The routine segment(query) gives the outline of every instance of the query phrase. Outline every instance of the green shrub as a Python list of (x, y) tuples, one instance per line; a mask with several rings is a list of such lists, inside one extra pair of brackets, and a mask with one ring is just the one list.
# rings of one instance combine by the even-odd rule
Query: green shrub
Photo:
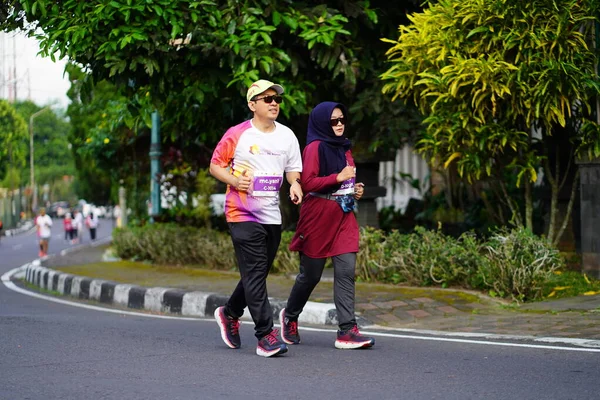
[[(418, 226), (412, 234), (404, 234), (394, 231), (387, 234), (381, 230), (372, 228), (360, 228), (360, 250), (357, 256), (356, 280), (389, 283), (406, 283), (418, 286), (460, 287), (488, 291), (492, 294), (522, 301), (535, 300), (543, 295), (542, 289), (553, 276), (553, 272), (564, 266), (558, 251), (544, 239), (536, 236), (523, 229), (503, 230), (493, 233), (487, 242), (482, 242), (472, 233), (462, 234), (458, 239), (444, 234), (441, 230), (428, 230)], [(228, 270), (237, 269), (236, 258), (229, 234), (214, 230), (155, 223), (155, 224), (116, 230), (113, 236), (113, 247), (120, 258), (146, 260), (156, 264), (196, 265), (206, 268)], [(276, 273), (293, 274), (299, 270), (299, 255), (288, 248), (295, 232), (284, 231), (272, 271)]]
[(208, 268), (229, 270), (235, 268), (236, 264), (235, 256), (231, 240), (228, 234), (204, 228), (200, 229), (189, 227), (183, 227), (173, 224), (159, 224), (155, 223), (137, 227), (116, 230), (113, 236), (113, 245), (119, 257), (126, 259), (133, 259), (150, 261), (157, 264), (198, 265)]
[(393, 232), (387, 236), (383, 243), (385, 262), (375, 274), (376, 280), (404, 281), (410, 284), (419, 286), (440, 285), (444, 287), (451, 286), (470, 287), (470, 278), (477, 269), (479, 244), (474, 235), (470, 234), (464, 234), (458, 239), (443, 234), (440, 230), (432, 231), (418, 226), (413, 234), (403, 235)]
[(296, 252), (289, 251), (289, 246), (295, 232), (289, 231), (283, 231), (277, 255), (274, 261), (271, 272), (275, 273), (294, 274), (299, 272), (299, 254)]
[(510, 231), (504, 230), (498, 231), (492, 235), (484, 247), (485, 252), (484, 262), (480, 265), (479, 272), (485, 285), (501, 297), (510, 297), (518, 301), (526, 301), (538, 299), (542, 296), (542, 290), (546, 282), (552, 278), (554, 271), (564, 267), (564, 262), (561, 258), (558, 250), (551, 245), (546, 239), (538, 237), (523, 228), (518, 228)]

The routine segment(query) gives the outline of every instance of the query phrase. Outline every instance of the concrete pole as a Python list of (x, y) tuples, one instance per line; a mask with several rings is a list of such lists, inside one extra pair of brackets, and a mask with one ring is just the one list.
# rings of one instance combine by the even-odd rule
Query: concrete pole
[(151, 165), (151, 195), (150, 199), (151, 203), (151, 210), (150, 221), (153, 222), (155, 217), (160, 214), (160, 184), (159, 180), (160, 166), (161, 146), (160, 131), (160, 116), (157, 110), (152, 113), (152, 120), (151, 143), (149, 155), (150, 155)]
[(119, 190), (119, 206), (121, 210), (120, 220), (120, 224), (117, 224), (117, 226), (123, 228), (127, 226), (127, 221), (128, 215), (127, 211), (126, 190), (124, 186), (123, 187), (123, 182), (121, 179)]

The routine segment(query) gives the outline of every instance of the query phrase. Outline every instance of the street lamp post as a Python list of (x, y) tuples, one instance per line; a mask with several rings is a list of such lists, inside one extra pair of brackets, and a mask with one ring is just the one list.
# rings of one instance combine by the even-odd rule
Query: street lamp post
[(160, 213), (161, 202), (159, 177), (160, 169), (161, 142), (160, 135), (160, 114), (155, 110), (152, 115), (151, 145), (149, 154), (151, 161), (151, 195), (150, 199), (151, 203), (150, 217), (150, 221), (153, 222), (155, 217), (157, 217)]
[(49, 107), (45, 107), (40, 110), (34, 113), (30, 116), (29, 123), (30, 145), (30, 182), (32, 190), (32, 198), (31, 211), (35, 214), (37, 207), (37, 191), (35, 186), (34, 167), (34, 139), (33, 124), (34, 118), (43, 112), (49, 109)]

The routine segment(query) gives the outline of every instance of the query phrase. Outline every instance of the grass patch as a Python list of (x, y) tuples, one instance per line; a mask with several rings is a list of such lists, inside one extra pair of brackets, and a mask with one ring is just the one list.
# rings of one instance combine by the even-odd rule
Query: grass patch
[(567, 270), (568, 271), (555, 271), (545, 284), (543, 286), (543, 300), (555, 299), (585, 295), (596, 295), (600, 294), (600, 280), (597, 280), (579, 272)]
[(20, 280), (22, 283), (26, 288), (36, 292), (47, 294), (57, 297), (63, 296), (63, 294), (59, 292), (54, 290), (44, 289), (27, 281), (24, 278)]

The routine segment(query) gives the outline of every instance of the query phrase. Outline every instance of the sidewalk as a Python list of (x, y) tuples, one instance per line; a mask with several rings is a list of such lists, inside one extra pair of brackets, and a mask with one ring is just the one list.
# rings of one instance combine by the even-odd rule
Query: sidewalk
[[(490, 334), (520, 335), (542, 337), (600, 339), (600, 295), (586, 296), (527, 304), (520, 307), (473, 292), (446, 289), (405, 287), (394, 285), (360, 283), (356, 285), (356, 310), (362, 326), (376, 326), (380, 328)], [(237, 271), (214, 271), (173, 267), (157, 267), (136, 263), (103, 263), (102, 259), (106, 246), (94, 248), (88, 248), (59, 257), (55, 257), (44, 261), (44, 266), (64, 273), (147, 288), (170, 288), (184, 297), (184, 293), (192, 291), (210, 293), (219, 301), (225, 300), (237, 283), (239, 276)], [(293, 283), (293, 277), (271, 275), (268, 279), (268, 289), (274, 309), (283, 307)], [(313, 293), (310, 301), (333, 306), (332, 270), (327, 268), (322, 280)], [(216, 301), (204, 297), (204, 302)], [(328, 309), (320, 306), (320, 312)]]

